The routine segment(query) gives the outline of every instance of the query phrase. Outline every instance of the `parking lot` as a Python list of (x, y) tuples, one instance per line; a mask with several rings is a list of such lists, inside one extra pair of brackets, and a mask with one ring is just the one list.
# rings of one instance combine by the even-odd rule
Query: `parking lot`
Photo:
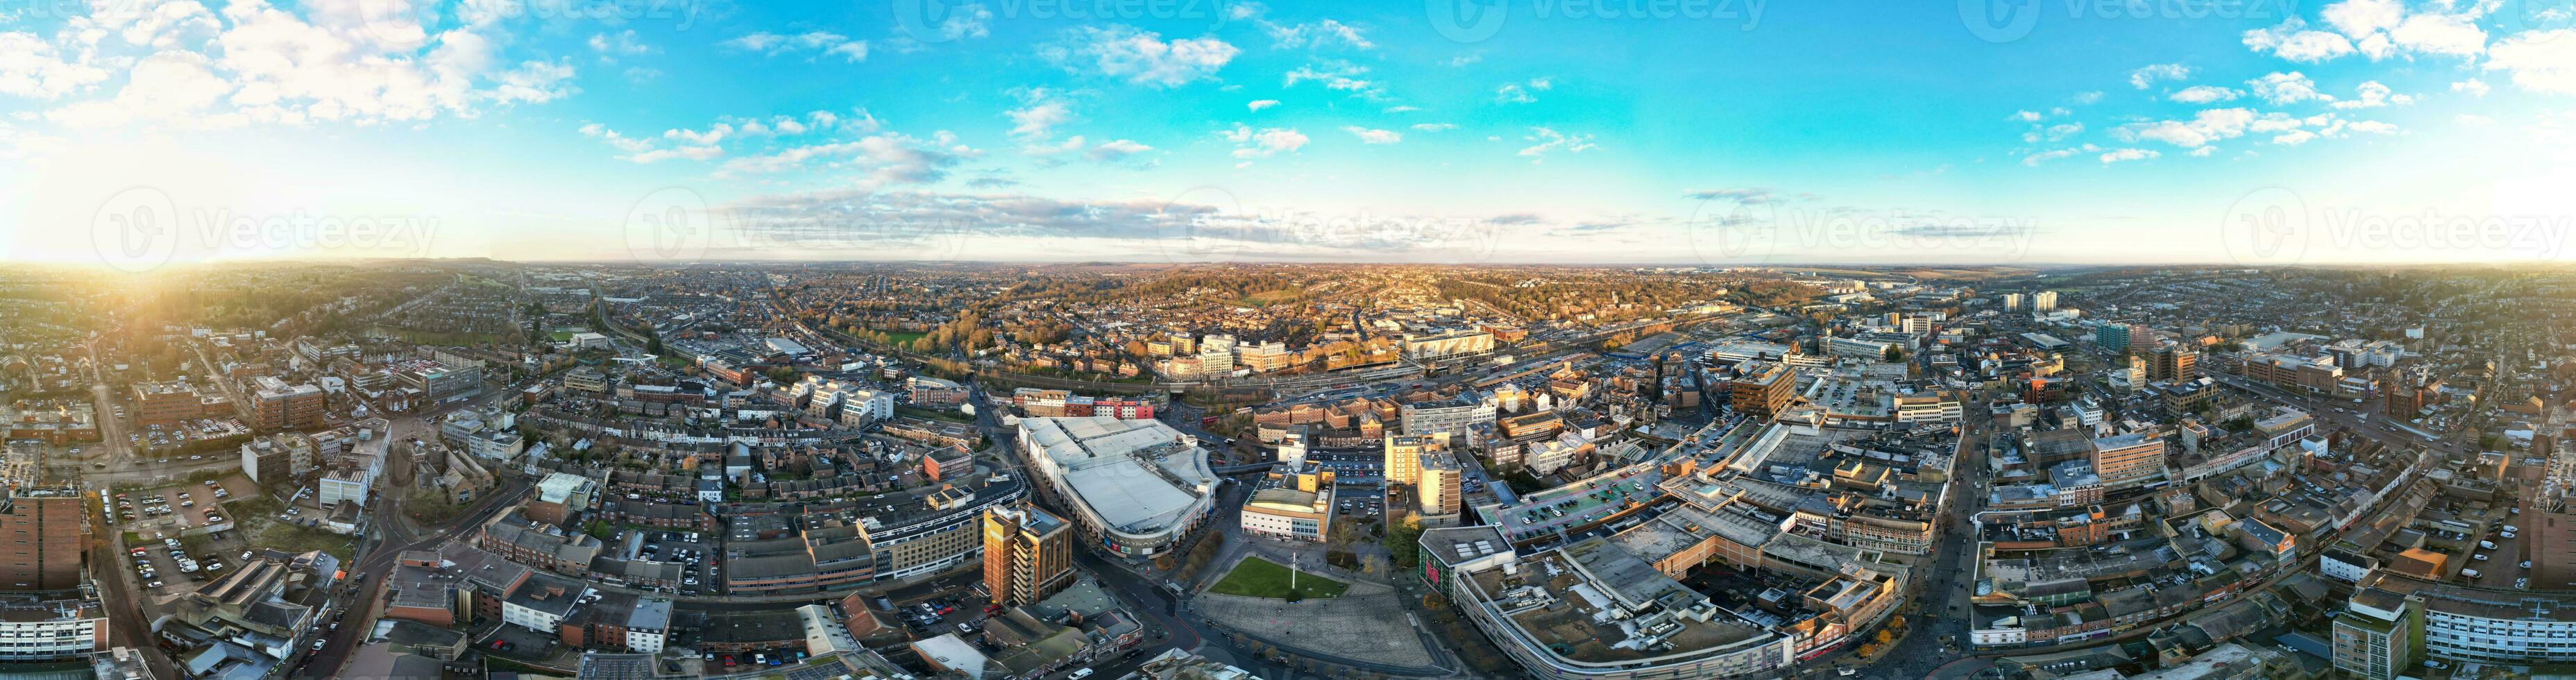
[(941, 597), (898, 607), (890, 615), (901, 619), (908, 630), (921, 637), (929, 637), (952, 632), (970, 640), (978, 638), (983, 628), (983, 621), (988, 615), (987, 609), (999, 609), (966, 597)]
[(677, 589), (684, 596), (718, 594), (721, 568), (717, 561), (719, 552), (713, 537), (689, 531), (649, 529), (621, 530), (612, 541), (621, 558), (683, 563), (682, 579)]

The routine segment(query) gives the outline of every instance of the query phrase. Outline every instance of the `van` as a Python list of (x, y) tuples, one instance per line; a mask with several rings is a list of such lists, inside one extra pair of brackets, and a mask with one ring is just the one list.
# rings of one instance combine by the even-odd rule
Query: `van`
[(2459, 572), (2464, 577), (2474, 579), (2480, 576), (2478, 570), (2474, 569), (2464, 569)]
[(1067, 676), (1068, 680), (1080, 680), (1088, 677), (1094, 673), (1093, 669), (1087, 668), (1082, 668)]
[(2483, 540), (2479, 542), (2479, 546), (2483, 549), (2492, 550), (2496, 549), (2496, 545), (2491, 541), (2485, 541)]

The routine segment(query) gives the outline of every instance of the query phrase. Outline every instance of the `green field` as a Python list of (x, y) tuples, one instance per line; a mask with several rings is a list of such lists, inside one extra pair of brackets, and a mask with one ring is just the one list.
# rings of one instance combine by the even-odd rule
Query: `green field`
[[(1259, 557), (1248, 557), (1236, 565), (1233, 570), (1210, 588), (1209, 592), (1224, 594), (1283, 599), (1289, 594), (1291, 569)], [(1300, 572), (1296, 579), (1297, 590), (1306, 598), (1336, 598), (1347, 589), (1347, 584), (1309, 573)]]
[(914, 341), (926, 336), (925, 332), (904, 332), (887, 331), (883, 332), (892, 343), (898, 346), (908, 347)]

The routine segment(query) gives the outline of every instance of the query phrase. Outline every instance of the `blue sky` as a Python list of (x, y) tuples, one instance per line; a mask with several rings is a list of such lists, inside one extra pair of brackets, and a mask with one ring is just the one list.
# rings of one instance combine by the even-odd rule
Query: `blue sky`
[(0, 256), (141, 268), (194, 259), (414, 255), (552, 259), (1272, 260), (1718, 264), (1781, 262), (2323, 262), (2555, 260), (2568, 244), (2576, 47), (2567, 0), (2114, 5), (2057, 0), (1942, 3), (1492, 0), (1303, 4), (910, 0), (844, 3), (415, 3), (393, 0), (272, 5), (182, 1), (28, 5), (0, 20)]

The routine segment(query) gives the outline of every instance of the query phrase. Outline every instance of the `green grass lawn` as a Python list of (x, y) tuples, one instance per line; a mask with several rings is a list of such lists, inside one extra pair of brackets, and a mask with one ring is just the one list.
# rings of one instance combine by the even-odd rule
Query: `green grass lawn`
[[(1259, 557), (1247, 557), (1222, 579), (1210, 588), (1210, 592), (1224, 594), (1283, 599), (1289, 594), (1291, 569)], [(1348, 588), (1346, 584), (1313, 574), (1301, 572), (1296, 578), (1298, 591), (1306, 598), (1336, 598)]]

